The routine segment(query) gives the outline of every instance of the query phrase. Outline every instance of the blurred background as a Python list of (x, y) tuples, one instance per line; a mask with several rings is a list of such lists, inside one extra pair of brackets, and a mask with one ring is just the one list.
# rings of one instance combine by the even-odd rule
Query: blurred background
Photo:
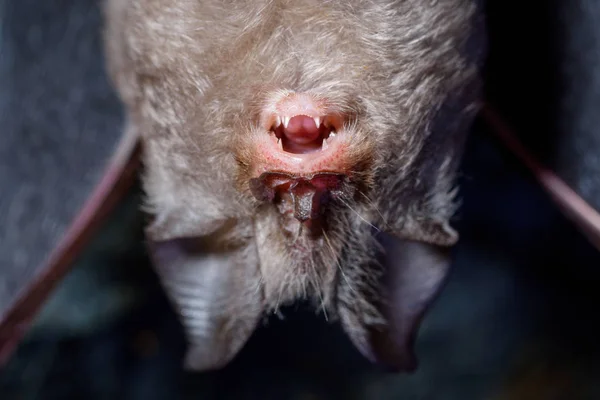
[[(390, 375), (377, 370), (359, 355), (338, 326), (329, 324), (299, 303), (259, 329), (237, 358), (222, 371), (194, 375), (181, 370), (181, 360), (185, 346), (182, 330), (154, 275), (145, 252), (142, 231), (146, 217), (139, 209), (141, 193), (137, 182), (103, 224), (55, 290), (0, 373), (0, 399), (299, 399), (571, 400), (600, 399), (600, 289), (600, 254), (559, 211), (531, 175), (491, 132), (485, 121), (478, 120), (470, 137), (461, 170), (461, 209), (455, 223), (461, 234), (448, 284), (424, 321), (417, 344), (420, 367), (414, 375)], [(101, 27), (100, 0), (0, 0), (0, 281), (0, 307), (5, 308), (17, 285), (29, 271), (25, 266), (18, 277), (6, 277), (7, 265), (28, 264), (43, 258), (55, 243), (50, 238), (63, 231), (97, 180), (121, 133), (122, 111), (105, 75), (100, 37)], [(600, 0), (534, 1), (491, 0), (485, 4), (490, 33), (490, 55), (486, 75), (488, 96), (512, 125), (525, 145), (598, 211), (600, 201)]]

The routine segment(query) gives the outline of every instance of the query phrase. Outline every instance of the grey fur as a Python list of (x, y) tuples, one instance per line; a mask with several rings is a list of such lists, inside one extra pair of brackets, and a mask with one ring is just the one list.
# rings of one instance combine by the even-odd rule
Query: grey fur
[[(111, 76), (125, 104), (130, 122), (142, 133), (145, 150), (145, 185), (148, 209), (155, 218), (147, 233), (156, 246), (182, 238), (204, 238), (220, 248), (236, 243), (231, 253), (206, 252), (196, 266), (200, 275), (207, 258), (223, 272), (245, 278), (209, 278), (233, 283), (228, 286), (207, 284), (197, 296), (210, 299), (212, 289), (236, 305), (248, 304), (249, 311), (212, 308), (208, 321), (222, 320), (229, 336), (245, 340), (257, 318), (256, 310), (274, 311), (281, 305), (303, 297), (312, 299), (332, 318), (338, 317), (358, 346), (367, 341), (371, 327), (386, 326), (381, 306), (380, 276), (389, 265), (374, 262), (380, 250), (371, 225), (394, 234), (398, 239), (450, 247), (459, 238), (448, 222), (455, 210), (454, 179), (465, 135), (478, 108), (480, 64), (483, 56), (481, 21), (475, 0), (328, 1), (300, 0), (207, 1), (187, 0), (107, 0), (106, 46)], [(329, 228), (318, 240), (301, 234), (293, 243), (283, 234), (282, 218), (274, 206), (256, 201), (248, 191), (249, 168), (255, 160), (246, 140), (258, 133), (257, 108), (268, 100), (270, 89), (294, 90), (326, 97), (337, 107), (355, 116), (355, 123), (346, 127), (357, 158), (367, 160), (360, 174), (363, 191), (328, 210)], [(196, 369), (220, 367), (235, 355), (239, 345), (225, 350), (210, 345), (217, 336), (197, 314), (184, 318), (193, 349), (211, 347), (216, 355), (207, 363), (188, 363)], [(171, 262), (156, 262), (175, 304), (185, 308), (184, 290), (168, 284), (181, 279)]]

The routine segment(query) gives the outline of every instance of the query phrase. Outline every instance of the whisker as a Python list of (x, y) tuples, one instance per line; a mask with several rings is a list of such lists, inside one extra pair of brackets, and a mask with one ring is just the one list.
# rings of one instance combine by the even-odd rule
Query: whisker
[(285, 283), (280, 286), (279, 291), (278, 299), (277, 299), (274, 311), (274, 314), (278, 314), (279, 316), (280, 312), (279, 309), (281, 298), (283, 294), (284, 289), (287, 283)]
[(380, 232), (382, 231), (364, 218), (354, 209), (346, 202), (341, 198), (339, 198), (339, 202), (340, 201), (352, 211), (364, 222), (374, 229), (378, 232)]
[(335, 252), (331, 243), (324, 229), (322, 231), (328, 245), (331, 251), (333, 257), (343, 278), (350, 289), (352, 293), (353, 292), (357, 295), (359, 294), (358, 293), (348, 279), (342, 268), (342, 267), (337, 257), (335, 257)]
[(324, 300), (321, 293), (321, 289), (318, 283), (318, 277), (315, 265), (314, 266), (314, 261), (312, 257), (309, 257), (310, 262), (315, 278), (316, 282), (314, 283), (315, 287), (315, 289), (321, 302), (321, 307), (323, 311), (325, 318), (326, 321), (328, 321), (328, 317), (324, 302)]
[(357, 189), (360, 194), (368, 201), (373, 208), (379, 215), (380, 216), (382, 221), (386, 228), (389, 228), (389, 225), (382, 214), (379, 209), (376, 205), (374, 201), (370, 198), (363, 192), (359, 189)]
[(302, 287), (303, 293), (303, 299), (306, 299), (307, 297), (306, 280), (306, 279), (304, 276), (301, 280)]
[(263, 278), (262, 273), (260, 277), (260, 278), (256, 287), (254, 294), (256, 296), (260, 290), (263, 282)]
[(296, 235), (293, 240), (293, 244), (295, 245), (300, 237), (301, 237), (303, 229), (303, 224), (299, 224), (298, 233), (297, 231)]

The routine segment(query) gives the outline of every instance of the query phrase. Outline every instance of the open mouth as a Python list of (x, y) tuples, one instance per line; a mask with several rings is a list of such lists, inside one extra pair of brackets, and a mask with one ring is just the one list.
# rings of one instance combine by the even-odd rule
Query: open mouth
[(252, 175), (256, 177), (265, 172), (278, 171), (300, 176), (305, 176), (319, 172), (348, 172), (348, 154), (349, 138), (344, 126), (345, 116), (334, 109), (323, 100), (304, 93), (286, 93), (274, 97), (270, 103), (266, 105), (260, 119), (261, 129), (252, 137), (253, 145), (257, 152), (256, 157), (257, 162), (253, 164)]
[(330, 144), (336, 137), (340, 127), (339, 119), (332, 116), (319, 116), (313, 117), (303, 114), (292, 116), (282, 116), (276, 115), (273, 120), (269, 133), (274, 135), (281, 150), (288, 153), (297, 154), (307, 154), (327, 150)]

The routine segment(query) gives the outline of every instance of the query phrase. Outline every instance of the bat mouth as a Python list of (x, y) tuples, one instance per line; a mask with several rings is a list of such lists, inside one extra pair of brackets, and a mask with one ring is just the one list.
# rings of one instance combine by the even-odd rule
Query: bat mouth
[(313, 116), (302, 114), (296, 115), (276, 115), (271, 118), (271, 124), (268, 133), (273, 136), (272, 140), (276, 141), (280, 151), (293, 154), (307, 154), (326, 151), (336, 138), (342, 127), (341, 118), (335, 115), (325, 116), (321, 115)]
[(320, 172), (347, 173), (349, 168), (350, 140), (347, 128), (347, 117), (323, 99), (304, 93), (292, 93), (288, 92), (274, 96), (269, 104), (265, 107), (260, 119), (260, 134), (252, 137), (259, 161), (255, 164), (251, 175), (255, 178), (266, 172), (282, 172), (298, 176), (306, 176)]

